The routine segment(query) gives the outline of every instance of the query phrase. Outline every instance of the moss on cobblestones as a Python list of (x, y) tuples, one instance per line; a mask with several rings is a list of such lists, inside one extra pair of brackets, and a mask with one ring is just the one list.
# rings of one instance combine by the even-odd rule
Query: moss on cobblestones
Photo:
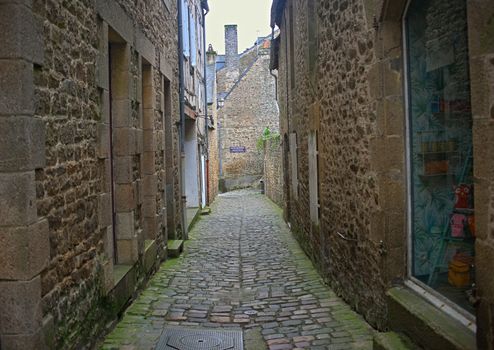
[(130, 349), (153, 349), (165, 325), (176, 325), (198, 327), (235, 327), (245, 329), (246, 350), (259, 350), (271, 348), (301, 348), (322, 349), (328, 346), (335, 349), (372, 349), (372, 329), (327, 287), (284, 223), (279, 209), (262, 195), (243, 192), (221, 197), (215, 204), (213, 213), (200, 219), (192, 231), (183, 256), (169, 260), (163, 264), (146, 289), (126, 312), (122, 320), (104, 342), (101, 349), (114, 349), (126, 346)]

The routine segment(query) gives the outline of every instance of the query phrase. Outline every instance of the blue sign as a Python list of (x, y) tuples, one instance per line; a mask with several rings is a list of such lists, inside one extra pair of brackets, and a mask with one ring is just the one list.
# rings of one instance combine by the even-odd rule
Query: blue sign
[(246, 147), (244, 146), (232, 146), (234, 147), (230, 147), (230, 153), (246, 153)]

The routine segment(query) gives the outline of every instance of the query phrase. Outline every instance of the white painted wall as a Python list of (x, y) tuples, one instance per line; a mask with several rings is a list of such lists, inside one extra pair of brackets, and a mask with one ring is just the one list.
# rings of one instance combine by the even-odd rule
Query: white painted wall
[(200, 196), (199, 181), (200, 177), (199, 170), (199, 161), (198, 148), (196, 124), (195, 121), (190, 120), (186, 120), (185, 141), (185, 191), (187, 203), (186, 204), (187, 207), (199, 207), (200, 203)]

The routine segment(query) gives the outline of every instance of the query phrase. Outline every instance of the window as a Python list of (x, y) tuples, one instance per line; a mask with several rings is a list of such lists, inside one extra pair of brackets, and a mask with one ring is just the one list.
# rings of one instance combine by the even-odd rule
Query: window
[(291, 168), (292, 188), (292, 192), (294, 199), (298, 199), (298, 159), (297, 155), (298, 151), (297, 144), (297, 134), (295, 133), (291, 133), (290, 136), (289, 141), (289, 145), (291, 161)]
[(469, 62), (467, 37), (466, 0), (413, 0), (405, 17), (408, 72), (408, 103), (410, 192), (411, 252), (411, 277), (445, 296), (464, 309), (473, 313), (474, 309), (468, 301), (466, 292), (472, 288), (474, 269), (475, 220), (473, 202), (472, 116), (470, 102)]
[(189, 9), (187, 0), (180, 0), (183, 2), (181, 3), (182, 9), (182, 33), (183, 49), (183, 53), (186, 58), (190, 57), (190, 44), (189, 23)]
[(190, 36), (191, 66), (196, 68), (197, 64), (197, 26), (195, 12), (194, 10), (190, 11), (189, 12), (189, 28)]
[(319, 186), (318, 179), (319, 165), (318, 142), (318, 131), (310, 131), (308, 139), (309, 165), (309, 186), (310, 208), (310, 217), (313, 224), (319, 225), (319, 212), (320, 208), (319, 197)]

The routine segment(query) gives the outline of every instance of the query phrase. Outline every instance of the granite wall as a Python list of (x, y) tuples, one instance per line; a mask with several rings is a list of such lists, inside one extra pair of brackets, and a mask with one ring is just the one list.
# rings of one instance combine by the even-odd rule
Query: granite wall
[[(256, 55), (256, 48), (244, 54), (246, 59), (251, 59), (250, 63), (228, 95), (223, 108), (218, 111), (220, 147), (222, 167), (222, 179), (226, 190), (257, 185), (263, 173), (263, 149), (258, 147), (258, 141), (262, 136), (264, 129), (268, 128), (274, 132), (278, 130), (278, 110), (275, 98), (275, 79), (270, 75), (269, 64), (269, 56), (266, 52)], [(218, 88), (222, 87), (222, 70), (218, 74)], [(244, 62), (241, 57), (240, 62)]]
[[(402, 20), (407, 1), (353, 1), (347, 0), (319, 1), (295, 0), (286, 2), (277, 22), (281, 30), (278, 95), (280, 107), (284, 178), (284, 212), (300, 242), (335, 290), (373, 325), (386, 330), (388, 313), (385, 293), (387, 289), (407, 279), (407, 214), (406, 128)], [(477, 307), (478, 347), (490, 349), (493, 343), (492, 280), (487, 277), (493, 265), (491, 172), (493, 163), (488, 155), (492, 133), (493, 92), (491, 88), (493, 81), (493, 45), (492, 38), (494, 5), (489, 0), (468, 2), (467, 22), (469, 33), (470, 68), (474, 148), (475, 202), (477, 227), (476, 254), (476, 284), (480, 302)], [(309, 172), (309, 137), (310, 133), (318, 136), (318, 166), (317, 177)], [(310, 184), (318, 178), (317, 195), (320, 206), (319, 220), (314, 222), (309, 215), (311, 205)]]
[[(35, 1), (0, 1), (1, 32), (0, 79), (9, 89), (0, 89), (1, 123), (9, 123), (1, 128), (0, 211), (3, 218), (0, 244), (8, 253), (0, 256), (0, 341), (2, 349), (27, 348), (77, 348), (95, 341), (98, 335), (140, 284), (166, 255), (168, 216), (180, 223), (180, 205), (172, 206), (173, 214), (167, 216), (167, 203), (181, 203), (178, 179), (178, 135), (175, 123), (178, 119), (177, 41), (176, 5), (169, 1)], [(165, 149), (165, 133), (170, 138)], [(175, 169), (167, 177), (166, 168)]]
[(281, 207), (283, 206), (283, 185), (282, 150), (279, 137), (275, 137), (264, 142), (264, 174), (263, 178), (265, 195), (269, 197), (272, 201)]

